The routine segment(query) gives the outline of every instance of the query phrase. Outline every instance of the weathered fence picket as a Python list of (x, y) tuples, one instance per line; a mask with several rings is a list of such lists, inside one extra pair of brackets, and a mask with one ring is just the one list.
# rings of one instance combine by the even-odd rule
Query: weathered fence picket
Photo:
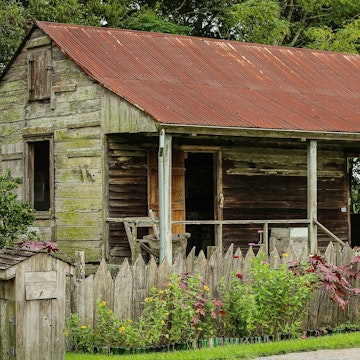
[[(245, 277), (249, 275), (251, 261), (262, 253), (261, 248), (256, 254), (251, 246), (244, 256), (239, 248), (235, 250), (232, 245), (224, 255), (215, 250), (208, 260), (202, 251), (196, 257), (194, 248), (185, 259), (181, 256), (176, 258), (172, 267), (166, 260), (158, 265), (153, 257), (146, 264), (140, 254), (132, 267), (126, 259), (119, 267), (116, 274), (112, 276), (108, 266), (103, 259), (95, 275), (91, 275), (84, 279), (76, 281), (75, 291), (72, 295), (77, 300), (70, 302), (76, 304), (76, 310), (83, 324), (94, 326), (96, 322), (96, 301), (106, 301), (107, 306), (121, 319), (131, 318), (136, 319), (141, 313), (142, 303), (152, 287), (161, 287), (167, 283), (169, 274), (173, 272), (199, 274), (209, 286), (214, 297), (218, 296), (219, 284), (221, 279), (226, 286), (232, 273), (241, 273)], [(331, 301), (328, 294), (319, 289), (314, 295), (309, 308), (307, 322), (304, 326), (309, 329), (318, 329), (323, 326), (335, 326), (350, 321), (358, 321), (360, 314), (360, 302), (358, 298), (353, 298), (345, 312), (340, 309), (338, 305)], [(323, 255), (328, 262), (337, 265), (349, 264), (355, 255), (355, 251), (347, 245), (343, 248), (337, 244), (330, 243)], [(295, 259), (295, 252), (289, 247), (286, 256), (281, 256), (276, 249), (273, 249), (267, 259), (271, 267), (278, 268), (281, 263), (287, 264)]]

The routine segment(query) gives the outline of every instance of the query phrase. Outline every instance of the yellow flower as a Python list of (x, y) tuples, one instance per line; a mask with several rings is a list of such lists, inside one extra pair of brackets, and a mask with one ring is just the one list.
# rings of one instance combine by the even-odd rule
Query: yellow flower
[(209, 291), (210, 289), (207, 285), (203, 285), (205, 286), (203, 287), (205, 291)]
[(108, 310), (108, 314), (111, 315), (112, 314), (112, 310)]
[(167, 285), (168, 287), (172, 287), (174, 285), (172, 283), (168, 283)]
[(284, 257), (288, 257), (288, 254), (287, 253), (283, 253), (282, 256)]
[(83, 325), (79, 328), (84, 329), (88, 328), (87, 327), (86, 325)]
[(169, 312), (167, 312), (163, 315), (168, 316), (169, 316)]
[(165, 321), (163, 320), (161, 320), (161, 324), (164, 325), (165, 323)]
[(197, 328), (198, 331), (202, 331), (203, 329), (200, 327)]
[(148, 297), (144, 300), (147, 302), (152, 302), (152, 298), (150, 297)]
[(169, 339), (169, 334), (166, 334), (164, 335), (166, 339)]
[(164, 290), (160, 290), (159, 293), (160, 294), (164, 294)]
[(128, 319), (127, 322), (132, 323), (134, 321), (132, 319)]
[(99, 306), (102, 307), (106, 306), (106, 302), (104, 301), (102, 301)]
[(125, 326), (121, 326), (119, 329), (119, 333), (122, 334), (125, 332), (126, 328)]

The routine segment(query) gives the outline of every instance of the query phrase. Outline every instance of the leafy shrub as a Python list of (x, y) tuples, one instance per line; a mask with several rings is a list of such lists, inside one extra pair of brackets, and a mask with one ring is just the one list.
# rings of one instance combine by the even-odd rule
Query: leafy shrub
[[(230, 282), (227, 290), (223, 286), (224, 316), (224, 321), (223, 325), (225, 333), (230, 336), (237, 336), (270, 335), (277, 334), (279, 337), (282, 333), (291, 334), (296, 333), (300, 328), (302, 316), (307, 309), (307, 303), (314, 288), (315, 288), (317, 281), (315, 274), (311, 272), (304, 271), (296, 275), (285, 265), (280, 265), (279, 269), (273, 269), (265, 262), (263, 257), (258, 257), (252, 261), (249, 279), (245, 280), (242, 274), (232, 274)], [(304, 270), (308, 266), (303, 264)]]
[(15, 178), (11, 176), (11, 171), (8, 169), (5, 175), (0, 175), (0, 248), (4, 248), (6, 246), (13, 246), (16, 241), (22, 236), (26, 236), (29, 238), (34, 238), (35, 234), (29, 230), (29, 226), (32, 225), (35, 219), (34, 213), (29, 203), (18, 201), (17, 196), (13, 191), (13, 190), (17, 189), (21, 182), (21, 178)]

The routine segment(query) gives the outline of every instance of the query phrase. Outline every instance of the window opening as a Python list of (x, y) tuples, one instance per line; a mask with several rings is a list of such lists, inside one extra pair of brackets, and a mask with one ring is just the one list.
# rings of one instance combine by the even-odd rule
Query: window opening
[(50, 207), (50, 143), (50, 140), (40, 141), (29, 143), (30, 149), (30, 162), (30, 174), (33, 174), (30, 177), (30, 190), (34, 209), (38, 211), (48, 211)]

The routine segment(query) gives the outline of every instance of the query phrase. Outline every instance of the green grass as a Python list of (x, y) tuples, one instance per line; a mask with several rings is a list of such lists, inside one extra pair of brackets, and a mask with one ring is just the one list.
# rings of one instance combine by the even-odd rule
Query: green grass
[(65, 359), (68, 360), (104, 360), (126, 358), (133, 360), (147, 360), (151, 359), (162, 360), (211, 360), (234, 359), (253, 359), (262, 356), (267, 356), (295, 352), (311, 351), (325, 349), (338, 349), (356, 347), (360, 347), (360, 332), (352, 332), (354, 333), (339, 334), (328, 336), (292, 340), (257, 344), (251, 344), (231, 345), (223, 347), (200, 349), (202, 350), (192, 350), (163, 353), (154, 353), (138, 355), (95, 355), (76, 353), (67, 353)]

